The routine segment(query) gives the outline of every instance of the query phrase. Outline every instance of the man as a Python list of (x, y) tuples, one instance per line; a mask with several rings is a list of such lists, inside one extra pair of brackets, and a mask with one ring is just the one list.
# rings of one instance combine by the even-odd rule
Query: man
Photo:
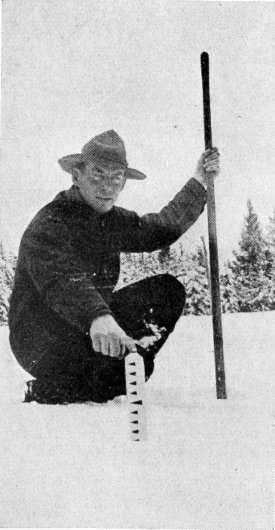
[(124, 143), (115, 131), (108, 131), (91, 139), (83, 148), (80, 154), (67, 155), (59, 160), (61, 168), (72, 175), (73, 185), (69, 190), (59, 193), (55, 199), (39, 211), (23, 234), (10, 304), (9, 321), (11, 347), (19, 363), (36, 378), (25, 400), (34, 399), (41, 403), (64, 403), (90, 400), (101, 403), (125, 393), (125, 381), (124, 356), (130, 351), (138, 351), (144, 358), (146, 380), (153, 373), (154, 357), (173, 329), (182, 312), (185, 300), (184, 288), (175, 278), (167, 274), (145, 279), (115, 292), (114, 288), (118, 280), (120, 268), (119, 256), (121, 252), (149, 252), (170, 246), (194, 223), (204, 208), (206, 200), (205, 184), (207, 171), (219, 173), (219, 155), (216, 148), (203, 154), (200, 159), (194, 176), (161, 212), (139, 216), (133, 212), (114, 206), (128, 179), (145, 179), (145, 174), (128, 167)]

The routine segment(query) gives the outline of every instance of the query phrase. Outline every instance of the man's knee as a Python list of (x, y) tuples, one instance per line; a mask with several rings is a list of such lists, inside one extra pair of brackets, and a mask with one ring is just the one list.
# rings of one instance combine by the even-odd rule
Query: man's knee
[(182, 284), (177, 278), (167, 273), (166, 274), (162, 274), (152, 277), (155, 283), (155, 287), (164, 298), (166, 300), (171, 299), (178, 304), (184, 308), (186, 295), (184, 286)]

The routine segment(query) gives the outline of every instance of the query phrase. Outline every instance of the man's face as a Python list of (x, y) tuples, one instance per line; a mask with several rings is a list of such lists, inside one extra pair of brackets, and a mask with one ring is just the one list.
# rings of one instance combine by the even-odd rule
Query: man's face
[(86, 165), (84, 170), (76, 169), (73, 175), (73, 181), (79, 189), (81, 195), (85, 201), (87, 203), (100, 214), (106, 213), (111, 210), (124, 186), (126, 180), (125, 175), (125, 170), (122, 168), (114, 166), (114, 163), (105, 161), (104, 164), (96, 162), (90, 162)]

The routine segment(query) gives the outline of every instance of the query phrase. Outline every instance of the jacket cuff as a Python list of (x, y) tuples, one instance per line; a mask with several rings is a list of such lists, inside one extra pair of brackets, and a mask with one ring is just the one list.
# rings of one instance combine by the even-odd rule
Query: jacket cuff
[(97, 318), (101, 316), (110, 315), (114, 317), (115, 318), (113, 313), (112, 312), (109, 308), (105, 307), (106, 308), (99, 309), (96, 311), (92, 312), (89, 319), (89, 330), (93, 321)]
[(192, 178), (188, 181), (187, 185), (190, 184), (190, 188), (199, 200), (204, 199), (205, 199), (206, 202), (207, 193), (205, 188), (199, 181), (194, 178)]

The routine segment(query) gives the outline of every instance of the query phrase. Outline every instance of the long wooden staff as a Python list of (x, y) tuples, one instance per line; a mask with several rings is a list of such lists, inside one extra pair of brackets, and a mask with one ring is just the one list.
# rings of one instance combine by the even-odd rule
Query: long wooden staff
[[(217, 237), (216, 222), (216, 216), (213, 173), (209, 172), (207, 175), (207, 201), (209, 246), (212, 308), (214, 346), (216, 377), (216, 390), (218, 399), (226, 399), (227, 395), (226, 393), (225, 370), (224, 366), (223, 343), (222, 323), (221, 312), (220, 294), (219, 273)], [(203, 93), (204, 127), (205, 145), (205, 149), (212, 149), (212, 144), (211, 117), (210, 100), (209, 65), (209, 54), (204, 51), (201, 55), (201, 69)]]

